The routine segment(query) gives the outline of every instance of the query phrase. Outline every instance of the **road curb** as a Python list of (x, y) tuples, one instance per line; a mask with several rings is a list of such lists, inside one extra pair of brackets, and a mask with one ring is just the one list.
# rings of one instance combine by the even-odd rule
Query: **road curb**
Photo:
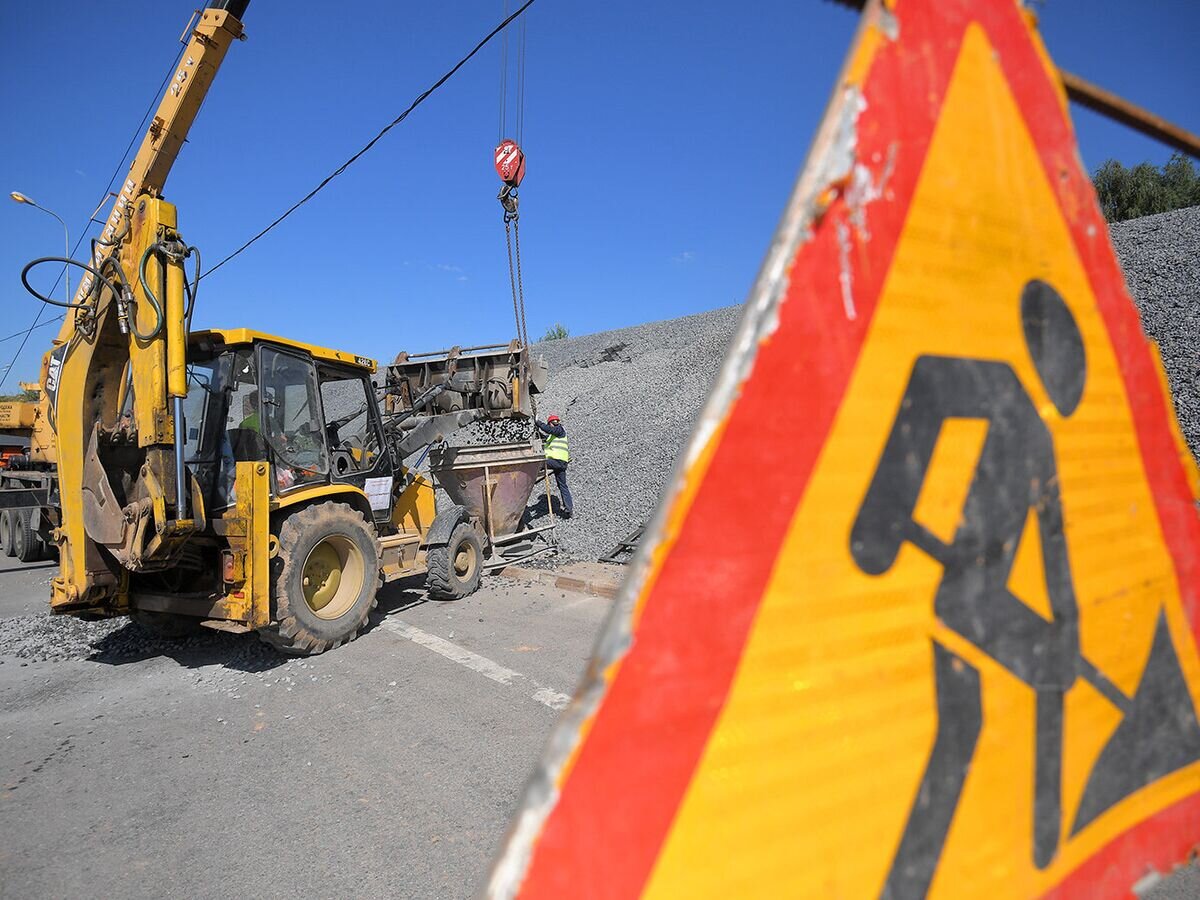
[(623, 570), (619, 567), (612, 567), (613, 571), (590, 575), (576, 572), (531, 569), (518, 566), (509, 566), (496, 573), (501, 577), (526, 583), (540, 583), (577, 593), (608, 599), (614, 599), (619, 591)]

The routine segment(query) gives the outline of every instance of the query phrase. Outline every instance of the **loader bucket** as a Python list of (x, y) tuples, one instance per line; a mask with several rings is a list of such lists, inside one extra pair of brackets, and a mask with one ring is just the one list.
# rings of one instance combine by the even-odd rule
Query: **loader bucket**
[(544, 468), (544, 453), (525, 443), (512, 443), (463, 447), (444, 447), (433, 450), (430, 456), (430, 469), (437, 485), (443, 488), (454, 503), (465, 507), (471, 515), (483, 523), (491, 541), (517, 533), (530, 495)]
[[(532, 396), (543, 389), (548, 371), (546, 360), (532, 358), (528, 349), (514, 341), (508, 344), (449, 349), (426, 353), (400, 353), (386, 371), (384, 390), (385, 411), (394, 414), (410, 411), (415, 414), (430, 415), (470, 409), (484, 409), (488, 418), (497, 419), (532, 415)], [(448, 388), (426, 404), (421, 400), (440, 384)]]

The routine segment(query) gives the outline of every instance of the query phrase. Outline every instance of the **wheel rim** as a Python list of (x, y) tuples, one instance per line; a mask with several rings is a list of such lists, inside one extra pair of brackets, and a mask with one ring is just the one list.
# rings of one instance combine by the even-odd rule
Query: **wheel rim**
[(329, 535), (314, 546), (307, 556), (302, 571), (302, 590), (306, 604), (321, 619), (335, 619), (346, 613), (354, 604), (359, 596), (364, 582), (365, 565), (362, 553), (353, 541), (342, 535)]
[(455, 576), (462, 581), (469, 581), (473, 576), (478, 563), (478, 555), (475, 547), (470, 541), (464, 540), (459, 544), (454, 553), (453, 568)]

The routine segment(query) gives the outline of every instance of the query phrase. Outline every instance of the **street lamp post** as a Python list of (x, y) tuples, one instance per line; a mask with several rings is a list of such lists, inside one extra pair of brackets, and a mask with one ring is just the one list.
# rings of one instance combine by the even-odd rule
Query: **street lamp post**
[[(18, 203), (32, 206), (52, 216), (63, 226), (65, 242), (64, 249), (64, 258), (70, 258), (71, 253), (70, 246), (69, 231), (64, 220), (54, 212), (38, 204), (27, 196), (14, 190), (10, 195), (11, 199)], [(64, 262), (64, 270), (67, 302), (71, 303), (69, 265)]]

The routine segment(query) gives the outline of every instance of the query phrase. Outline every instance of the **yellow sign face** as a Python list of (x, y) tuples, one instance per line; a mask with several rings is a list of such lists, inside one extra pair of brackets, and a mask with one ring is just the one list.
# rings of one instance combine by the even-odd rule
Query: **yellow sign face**
[(495, 895), (885, 897), (1127, 896), (1139, 877), (1179, 860), (1200, 837), (1200, 523), (1194, 507), (1195, 466), (1181, 447), (1157, 357), (1142, 335), (1065, 116), (1065, 97), (1020, 5), (999, 0), (893, 0), (868, 4), (863, 28), (748, 306), (745, 323), (612, 621), (598, 644), (598, 657), (551, 744), (491, 886)]
[[(930, 896), (1032, 896), (1043, 893), (1132, 822), (1195, 791), (1200, 765), (1194, 762), (1099, 811), (1082, 804), (1101, 755), (1131, 711), (1156, 640), (1165, 633), (1196, 706), (1200, 665), (1140, 457), (1120, 371), (1089, 283), (1018, 108), (983, 30), (971, 26), (965, 37), (913, 202), (849, 389), (781, 551), (726, 703), (649, 881), (647, 896), (692, 896), (713, 892), (713, 879), (737, 892), (742, 871), (769, 873), (778, 895), (875, 896), (888, 884), (904, 897), (927, 875)], [(896, 426), (933, 429), (934, 445), (911, 518), (945, 549), (928, 552), (913, 540), (898, 541), (885, 571), (865, 571), (852, 542), (887, 539), (855, 526), (877, 477), (892, 479), (882, 489), (895, 492), (904, 473), (880, 468)], [(1068, 416), (1059, 412), (1038, 371), (1022, 326), (1022, 293), (1034, 281), (1053, 287), (1078, 327), (1085, 358), (1082, 397)], [(966, 615), (986, 620), (975, 631), (952, 606), (970, 602), (951, 580), (946, 558), (976, 512), (989, 523), (976, 530), (977, 552), (1010, 554), (1015, 562), (1000, 589), (1038, 618), (1026, 630), (1009, 608), (988, 635), (990, 595)], [(1006, 467), (1039, 465), (1030, 445), (1047, 434), (1025, 433), (999, 400), (1011, 378), (1049, 433), (1048, 478), (1057, 477), (1065, 543), (1052, 563), (1039, 531), (1039, 511), (1028, 495), (1004, 496)], [(1055, 613), (1046, 583), (1057, 576), (1073, 584), (1081, 661), (1060, 660), (1041, 701), (1023, 654), (1039, 646), (1052, 655)], [(958, 753), (944, 753), (943, 774), (962, 769), (957, 798), (936, 810), (938, 786), (924, 776), (938, 744), (959, 743)], [(961, 409), (942, 409), (919, 422), (919, 405), (938, 392), (938, 379), (959, 383)], [(979, 704), (973, 722), (939, 730), (939, 704)], [(1039, 748), (1039, 719), (1044, 733), (1061, 730), (1061, 770), (1053, 777), (1055, 747)], [(943, 845), (898, 854), (907, 835)], [(971, 495), (993, 507), (971, 511)], [(1058, 784), (1034, 790), (1038, 777)]]

